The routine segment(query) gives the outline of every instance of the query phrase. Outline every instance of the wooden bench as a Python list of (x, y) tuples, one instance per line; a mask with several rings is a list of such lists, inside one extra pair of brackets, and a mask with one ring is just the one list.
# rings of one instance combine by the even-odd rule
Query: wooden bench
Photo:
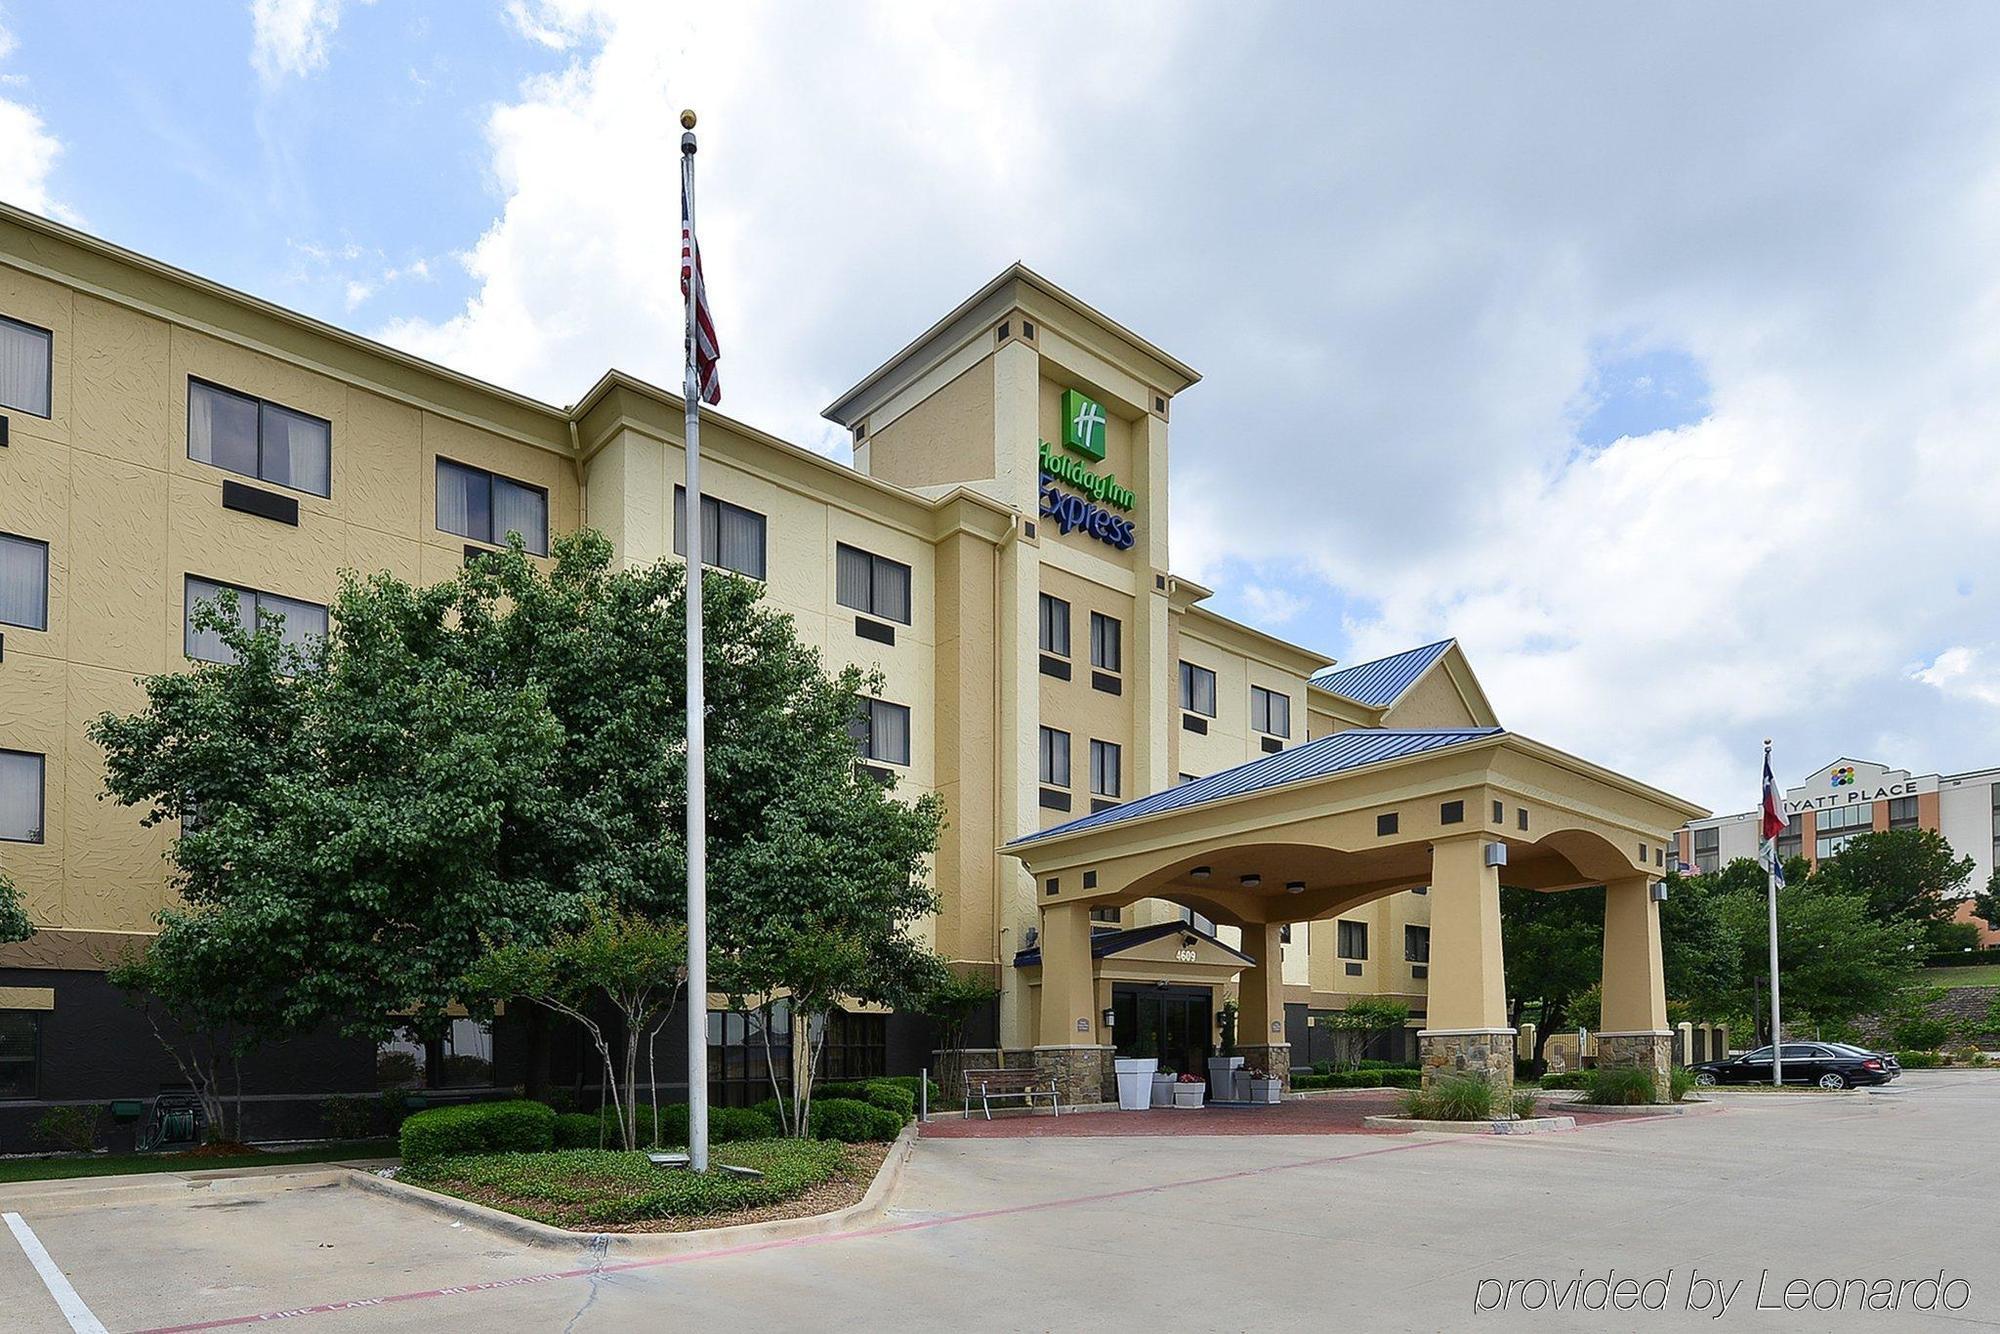
[(1060, 1097), (1054, 1086), (1047, 1083), (1039, 1072), (1031, 1069), (966, 1069), (964, 1073), (965, 1102), (968, 1109), (977, 1098), (987, 1119), (991, 1120), (991, 1101), (995, 1099), (1014, 1099), (1022, 1101), (1031, 1111), (1036, 1099), (1049, 1100), (1054, 1115), (1060, 1116)]

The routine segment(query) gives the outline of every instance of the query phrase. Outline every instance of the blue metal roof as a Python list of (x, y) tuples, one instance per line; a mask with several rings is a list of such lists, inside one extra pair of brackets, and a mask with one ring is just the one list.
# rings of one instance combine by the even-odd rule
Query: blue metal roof
[(1310, 678), (1313, 686), (1372, 707), (1385, 707), (1393, 703), (1456, 642), (1453, 638), (1346, 668), (1329, 669)]
[(1058, 835), (1099, 828), (1117, 822), (1203, 804), (1461, 744), (1499, 734), (1503, 728), (1444, 729), (1352, 729), (1322, 737), (1203, 778), (1184, 783), (1010, 842), (1010, 848)]

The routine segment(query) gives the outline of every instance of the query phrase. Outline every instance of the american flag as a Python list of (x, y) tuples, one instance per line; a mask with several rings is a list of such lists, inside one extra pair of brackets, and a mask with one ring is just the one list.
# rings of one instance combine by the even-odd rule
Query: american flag
[(680, 279), (684, 300), (692, 302), (694, 309), (694, 352), (700, 401), (711, 405), (720, 404), (720, 389), (717, 365), (720, 355), (708, 302), (698, 245), (695, 237), (685, 184), (682, 202), (682, 249)]

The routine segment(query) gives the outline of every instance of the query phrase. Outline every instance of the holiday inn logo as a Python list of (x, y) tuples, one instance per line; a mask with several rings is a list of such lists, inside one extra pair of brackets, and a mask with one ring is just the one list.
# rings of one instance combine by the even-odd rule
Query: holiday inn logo
[(1098, 461), (1104, 460), (1106, 453), (1105, 435), (1108, 418), (1102, 405), (1077, 390), (1065, 390), (1062, 397), (1063, 443), (1066, 448)]

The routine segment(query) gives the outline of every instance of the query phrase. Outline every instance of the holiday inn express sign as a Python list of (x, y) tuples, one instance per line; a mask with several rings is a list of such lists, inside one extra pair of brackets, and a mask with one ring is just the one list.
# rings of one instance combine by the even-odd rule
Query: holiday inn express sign
[[(1133, 521), (1111, 513), (1107, 505), (1130, 512), (1137, 500), (1133, 491), (1119, 484), (1114, 474), (1096, 472), (1080, 459), (1067, 456), (1046, 441), (1039, 442), (1041, 516), (1054, 520), (1063, 534), (1080, 529), (1120, 550), (1128, 549), (1137, 541)], [(1063, 448), (1100, 463), (1105, 459), (1108, 417), (1102, 405), (1077, 390), (1065, 390), (1061, 402)], [(1089, 499), (1064, 491), (1065, 485), (1085, 493)]]

